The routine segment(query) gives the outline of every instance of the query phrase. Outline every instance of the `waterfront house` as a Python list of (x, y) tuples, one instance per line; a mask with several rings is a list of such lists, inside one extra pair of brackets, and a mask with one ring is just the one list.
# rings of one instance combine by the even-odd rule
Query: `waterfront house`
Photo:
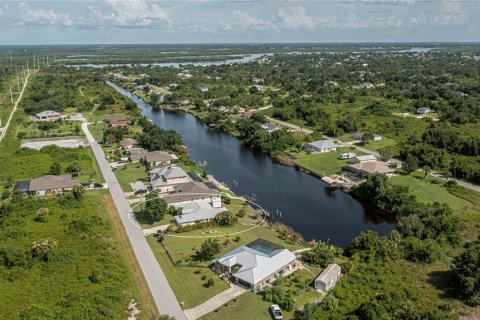
[(337, 150), (337, 147), (333, 140), (318, 140), (317, 141), (311, 142), (305, 145), (303, 148), (305, 151), (313, 153), (323, 153)]
[(281, 130), (281, 128), (273, 124), (269, 123), (264, 123), (266, 124), (262, 124), (261, 127), (263, 129), (268, 133), (272, 133), (278, 130)]
[(120, 147), (126, 150), (137, 147), (139, 144), (137, 140), (130, 138), (124, 138), (126, 139), (122, 139), (119, 143)]
[(170, 192), (174, 191), (174, 186), (180, 184), (185, 183), (193, 181), (184, 170), (174, 165), (168, 165), (170, 166), (155, 168), (149, 171), (149, 176), (151, 183), (151, 188), (159, 193), (163, 193)]
[(366, 161), (354, 163), (344, 167), (344, 169), (353, 173), (363, 178), (373, 173), (380, 173), (384, 174), (388, 176), (392, 176), (395, 171), (388, 163), (381, 161), (374, 160), (376, 161)]
[(128, 125), (130, 124), (130, 118), (127, 116), (122, 115), (118, 115), (112, 114), (114, 115), (108, 115), (108, 116), (104, 118), (103, 122), (107, 124), (108, 124), (109, 127), (116, 127)]
[(32, 195), (42, 196), (47, 195), (60, 194), (66, 191), (72, 190), (74, 186), (80, 185), (80, 182), (76, 180), (73, 180), (71, 175), (63, 175), (59, 176), (55, 175), (47, 175), (31, 180), (27, 183), (29, 184), (24, 183), (17, 185), (20, 187), (21, 186), (22, 191), (27, 194)]
[(249, 244), (239, 247), (215, 260), (213, 269), (219, 274), (225, 274), (237, 284), (244, 286), (251, 289), (261, 291), (268, 285), (274, 283), (277, 277), (287, 275), (295, 271), (299, 265), (295, 255), (287, 249), (277, 244), (261, 239), (257, 239)]
[(375, 161), (378, 159), (373, 155), (363, 155), (361, 156), (357, 156), (353, 158), (353, 159), (349, 162), (353, 164), (357, 163), (368, 162)]
[(179, 159), (173, 154), (171, 154), (165, 151), (153, 151), (151, 152), (132, 154), (129, 157), (129, 161), (134, 162), (143, 161), (143, 163), (150, 167), (170, 165), (172, 161)]
[(182, 183), (171, 186), (173, 190), (167, 194), (163, 196), (164, 201), (171, 205), (181, 205), (194, 202), (207, 202), (211, 204), (215, 208), (221, 208), (221, 193), (217, 189), (211, 188), (204, 183), (200, 182), (196, 182), (190, 181), (191, 182)]
[(416, 110), (416, 113), (421, 116), (427, 116), (425, 115), (429, 115), (427, 114), (431, 112), (431, 109), (427, 107), (421, 107)]
[(319, 290), (326, 292), (334, 288), (338, 280), (341, 276), (341, 267), (337, 264), (329, 264), (315, 280), (314, 284), (316, 289)]
[(177, 215), (174, 217), (176, 225), (181, 226), (187, 225), (191, 225), (200, 222), (205, 222), (213, 220), (218, 213), (223, 212), (228, 210), (225, 208), (213, 208), (209, 202), (205, 201), (199, 201), (195, 202), (173, 205), (177, 208), (181, 208), (181, 214)]
[(61, 119), (61, 114), (55, 111), (50, 110), (46, 110), (36, 114), (36, 119), (42, 121), (54, 121), (60, 119)]
[[(134, 147), (126, 150), (127, 154), (131, 155), (130, 156), (134, 155), (145, 154), (149, 152), (145, 149), (140, 147)], [(140, 159), (140, 158), (136, 160), (137, 161), (141, 160)], [(132, 161), (130, 158), (130, 161), (134, 162), (136, 161)]]
[[(363, 141), (364, 136), (365, 132), (359, 132), (352, 135), (352, 137), (356, 140)], [(377, 134), (373, 134), (373, 141), (378, 141), (382, 140), (382, 136)]]

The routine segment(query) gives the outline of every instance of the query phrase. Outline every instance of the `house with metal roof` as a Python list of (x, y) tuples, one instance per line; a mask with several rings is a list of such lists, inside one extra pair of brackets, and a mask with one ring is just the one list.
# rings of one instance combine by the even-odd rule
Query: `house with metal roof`
[(337, 147), (333, 140), (316, 140), (318, 141), (311, 142), (305, 145), (303, 148), (305, 151), (313, 153), (322, 153), (326, 152), (335, 151), (337, 150)]
[(295, 271), (299, 264), (294, 254), (287, 249), (276, 244), (262, 239), (258, 239), (246, 245), (239, 247), (217, 259), (213, 261), (215, 271), (220, 274), (224, 274), (231, 278), (234, 282), (252, 289), (261, 291), (268, 285), (272, 284), (277, 277), (287, 275)]
[(273, 124), (269, 123), (264, 123), (266, 124), (262, 124), (261, 127), (263, 129), (268, 133), (271, 133), (275, 131), (281, 130), (281, 128)]
[(416, 113), (421, 116), (427, 116), (425, 115), (429, 115), (427, 114), (431, 112), (431, 109), (427, 107), (421, 107), (416, 110)]
[(196, 202), (187, 203), (179, 204), (175, 204), (174, 207), (182, 209), (182, 213), (174, 217), (175, 223), (179, 226), (190, 225), (194, 224), (198, 222), (210, 221), (214, 219), (217, 214), (228, 210), (225, 208), (213, 208), (208, 202), (202, 201), (198, 201)]
[(319, 290), (326, 292), (330, 290), (334, 287), (341, 276), (342, 275), (341, 271), (341, 267), (337, 264), (329, 264), (315, 280), (314, 284), (316, 289)]
[(149, 176), (151, 183), (152, 190), (154, 190), (160, 193), (173, 192), (174, 190), (174, 186), (180, 184), (185, 183), (193, 181), (184, 170), (174, 165), (170, 165), (168, 166), (155, 168), (149, 171)]
[(60, 119), (61, 119), (61, 114), (55, 111), (50, 110), (46, 110), (36, 114), (36, 118), (37, 120), (46, 121), (54, 121)]
[(354, 158), (349, 162), (354, 164), (357, 163), (368, 162), (373, 161), (377, 161), (377, 160), (376, 156), (368, 154), (369, 155), (363, 155), (354, 157)]

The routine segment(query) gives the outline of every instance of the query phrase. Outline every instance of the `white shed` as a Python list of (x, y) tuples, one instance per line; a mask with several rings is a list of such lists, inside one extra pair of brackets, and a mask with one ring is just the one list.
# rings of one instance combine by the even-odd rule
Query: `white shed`
[(315, 280), (315, 287), (317, 290), (328, 291), (332, 289), (336, 284), (341, 275), (341, 267), (337, 264), (329, 264), (324, 270)]

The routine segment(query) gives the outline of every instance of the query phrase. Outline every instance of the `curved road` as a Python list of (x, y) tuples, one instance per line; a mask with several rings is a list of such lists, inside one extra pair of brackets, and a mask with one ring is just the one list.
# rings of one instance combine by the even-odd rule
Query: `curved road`
[(132, 210), (116, 177), (112, 171), (110, 165), (105, 158), (105, 154), (99, 144), (95, 141), (88, 128), (88, 123), (84, 122), (82, 128), (88, 140), (96, 158), (102, 173), (106, 181), (120, 217), (130, 241), (137, 259), (139, 263), (158, 309), (161, 314), (167, 314), (176, 318), (176, 320), (186, 320), (186, 317), (179, 304), (160, 266), (146, 240), (143, 230), (132, 223), (129, 218), (129, 214)]

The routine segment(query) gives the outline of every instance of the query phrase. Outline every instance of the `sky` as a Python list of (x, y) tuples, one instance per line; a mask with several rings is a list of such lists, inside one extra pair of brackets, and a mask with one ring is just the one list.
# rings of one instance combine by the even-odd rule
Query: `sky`
[(226, 43), (360, 42), (480, 42), (480, 0), (311, 0), (307, 1), (293, 0), (174, 0), (168, 1), (122, 0), (6, 1), (0, 0), (0, 45), (45, 44), (101, 44)]

